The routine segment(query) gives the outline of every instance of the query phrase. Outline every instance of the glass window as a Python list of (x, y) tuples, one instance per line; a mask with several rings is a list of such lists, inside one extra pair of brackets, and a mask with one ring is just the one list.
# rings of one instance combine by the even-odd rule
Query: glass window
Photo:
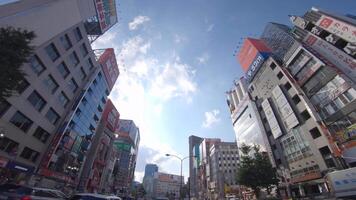
[(87, 103), (87, 99), (84, 97), (82, 100), (83, 105), (86, 105)]
[(58, 59), (60, 55), (59, 55), (58, 51), (53, 43), (52, 43), (46, 47), (45, 46), (45, 50), (47, 54), (53, 62), (54, 61)]
[(71, 48), (72, 46), (71, 42), (67, 34), (66, 34), (62, 36), (61, 35), (60, 40), (62, 44), (64, 49), (67, 50)]
[(38, 92), (34, 91), (29, 95), (29, 97), (27, 99), (34, 107), (37, 111), (41, 111), (46, 104), (46, 101), (42, 98)]
[(88, 53), (88, 51), (84, 42), (80, 47), (80, 51), (83, 57), (85, 57)]
[(81, 80), (84, 80), (86, 77), (87, 76), (82, 66), (80, 69), (81, 75), (80, 73), (81, 78), (80, 76)]
[(38, 57), (38, 56), (35, 55), (33, 56), (29, 59), (29, 61), (31, 68), (35, 74), (39, 76), (42, 72), (46, 69)]
[(27, 132), (29, 128), (30, 128), (33, 123), (33, 121), (31, 120), (23, 114), (20, 112), (18, 110), (10, 120), (10, 122), (25, 132)]
[(90, 57), (87, 61), (86, 61), (88, 66), (90, 70), (95, 67), (94, 66), (94, 65)]
[(49, 133), (42, 128), (38, 126), (34, 133), (33, 132), (33, 136), (41, 141), (41, 142), (46, 143), (50, 135)]
[(99, 112), (102, 112), (103, 110), (99, 104), (97, 108)]
[(61, 63), (57, 66), (58, 71), (59, 71), (63, 78), (66, 78), (69, 74), (70, 73), (65, 63), (63, 62)]
[(71, 90), (73, 93), (77, 90), (78, 86), (75, 80), (73, 78), (69, 81), (68, 85)]
[(355, 99), (356, 93), (354, 89), (352, 88), (351, 88), (345, 92), (344, 91), (344, 95), (348, 101), (351, 101)]
[(20, 94), (25, 91), (28, 87), (30, 85), (28, 81), (24, 79), (22, 79), (17, 86), (17, 87), (16, 89), (19, 94)]
[(0, 150), (1, 150), (8, 153), (12, 154), (17, 152), (18, 146), (20, 144), (6, 137), (2, 137), (1, 139), (0, 137)]
[(315, 139), (321, 136), (320, 132), (317, 127), (315, 127), (312, 129), (308, 131), (310, 132), (313, 139)]
[(293, 96), (292, 99), (295, 104), (297, 104), (301, 101), (298, 95), (297, 94)]
[(289, 90), (291, 88), (291, 84), (288, 82), (283, 86), (287, 89), (285, 90)]
[(101, 100), (104, 105), (106, 102), (105, 98), (103, 97), (102, 96)]
[(72, 67), (75, 67), (78, 63), (79, 65), (79, 60), (77, 55), (75, 51), (73, 51), (69, 56), (69, 61)]
[(11, 104), (7, 101), (3, 99), (0, 99), (0, 117), (2, 117), (11, 106)]
[(46, 114), (47, 115), (45, 115), (48, 120), (53, 124), (55, 125), (58, 121), (60, 117), (58, 113), (57, 115), (57, 112), (52, 108), (50, 108)]
[(44, 83), (51, 92), (52, 94), (55, 93), (59, 86), (52, 76), (50, 75), (45, 79), (44, 79), (43, 83), (44, 81)]
[(20, 155), (21, 157), (25, 159), (30, 160), (33, 162), (36, 162), (37, 158), (38, 158), (39, 154), (38, 152), (31, 149), (27, 147), (25, 147)]
[(69, 98), (67, 97), (63, 91), (58, 95), (58, 97), (59, 101), (63, 107), (66, 107), (67, 106), (69, 102)]
[(80, 41), (82, 39), (82, 35), (80, 30), (79, 27), (76, 27), (73, 31), (75, 37), (77, 41)]
[(283, 73), (281, 72), (280, 71), (277, 75), (278, 79), (281, 79), (283, 77)]

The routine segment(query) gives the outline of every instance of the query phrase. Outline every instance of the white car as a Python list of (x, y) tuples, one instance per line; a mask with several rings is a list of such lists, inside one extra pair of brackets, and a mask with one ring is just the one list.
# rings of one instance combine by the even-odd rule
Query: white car
[(123, 200), (120, 197), (114, 196), (105, 195), (92, 193), (80, 193), (76, 194), (72, 197), (71, 196), (70, 200)]

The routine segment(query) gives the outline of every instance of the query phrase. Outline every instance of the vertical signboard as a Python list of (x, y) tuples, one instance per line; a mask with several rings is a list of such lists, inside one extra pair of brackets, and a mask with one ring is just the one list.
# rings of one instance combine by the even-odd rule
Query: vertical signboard
[(117, 18), (116, 5), (115, 0), (95, 0), (95, 6), (97, 11), (98, 19), (101, 31), (103, 33), (105, 32), (116, 23), (117, 23)]
[(283, 121), (285, 126), (288, 131), (290, 130), (299, 124), (299, 122), (285, 96), (279, 86), (278, 85), (273, 89), (272, 94), (272, 95), (276, 101), (275, 102), (281, 115), (282, 121)]
[(120, 115), (116, 108), (115, 107), (110, 99), (108, 99), (105, 105), (104, 112), (103, 110), (102, 120), (107, 122), (107, 126), (111, 131), (115, 131), (117, 128), (119, 123)]
[(269, 99), (265, 99), (262, 103), (262, 107), (264, 111), (269, 125), (273, 136), (275, 139), (281, 136), (282, 134), (282, 132), (277, 120), (275, 116), (271, 106), (268, 100)]
[(99, 58), (99, 63), (100, 63), (110, 90), (112, 89), (119, 75), (119, 69), (116, 61), (114, 49), (113, 48), (109, 48), (104, 51), (104, 52)]
[(356, 59), (353, 58), (343, 52), (328, 42), (321, 39), (315, 36), (310, 33), (307, 33), (309, 34), (305, 37), (304, 42), (310, 46), (313, 49), (324, 56), (325, 57), (333, 64), (347, 75), (354, 81), (356, 81)]

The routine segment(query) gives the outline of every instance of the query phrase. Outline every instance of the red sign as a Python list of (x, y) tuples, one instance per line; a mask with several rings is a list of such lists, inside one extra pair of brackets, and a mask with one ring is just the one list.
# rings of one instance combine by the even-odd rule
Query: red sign
[(44, 176), (51, 177), (62, 180), (68, 182), (73, 183), (73, 182), (72, 178), (66, 175), (56, 172), (49, 170), (45, 168), (40, 168), (39, 173), (40, 174)]
[(115, 107), (110, 99), (108, 99), (105, 106), (102, 117), (103, 120), (107, 122), (107, 126), (111, 131), (115, 131), (118, 127), (120, 117), (120, 113), (117, 111), (116, 107)]
[(101, 30), (102, 34), (103, 33), (111, 27), (117, 22), (117, 17), (115, 0), (95, 0), (95, 4), (98, 15), (98, 19)]
[(316, 25), (330, 32), (331, 33), (336, 35), (340, 37), (349, 42), (354, 43), (356, 42), (356, 27), (352, 25), (347, 23), (328, 16), (322, 15), (318, 21), (317, 20)]
[(57, 145), (58, 145), (62, 135), (61, 133), (56, 133), (51, 143), (50, 147), (43, 157), (41, 164), (42, 167), (47, 168), (51, 158), (57, 147)]
[(238, 60), (244, 72), (247, 72), (254, 61), (258, 53), (268, 53), (272, 51), (265, 45), (265, 44), (262, 40), (250, 38), (246, 38), (248, 39), (245, 39), (244, 43), (237, 57)]
[(115, 56), (114, 49), (113, 48), (109, 48), (104, 51), (104, 53), (100, 56), (99, 61), (100, 65), (101, 63), (102, 69), (103, 71), (110, 90), (112, 89), (119, 75), (119, 71)]

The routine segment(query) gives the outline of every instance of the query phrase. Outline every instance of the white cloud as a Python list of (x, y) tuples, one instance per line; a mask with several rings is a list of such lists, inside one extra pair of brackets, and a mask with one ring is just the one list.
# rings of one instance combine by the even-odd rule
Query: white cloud
[(134, 177), (135, 179), (135, 181), (137, 181), (141, 183), (142, 183), (144, 175), (144, 171), (135, 171)]
[(151, 45), (150, 41), (144, 41), (144, 39), (140, 36), (136, 36), (132, 38), (131, 38), (128, 40), (124, 42), (123, 41), (122, 48), (120, 54), (125, 60), (129, 61), (129, 59), (131, 59), (137, 56), (139, 53), (146, 54), (149, 49), (150, 49)]
[(209, 54), (205, 53), (200, 56), (196, 58), (199, 64), (205, 64), (210, 58)]
[(102, 36), (97, 39), (92, 45), (92, 49), (109, 48), (115, 48), (117, 47), (114, 42), (115, 39), (117, 35), (117, 33), (115, 32), (108, 31), (110, 32), (107, 32)]
[(138, 27), (146, 22), (150, 21), (150, 18), (146, 16), (136, 16), (133, 21), (128, 24), (130, 30), (136, 30)]
[(178, 34), (174, 34), (174, 42), (178, 44), (179, 44), (186, 41), (187, 39), (187, 38), (183, 36)]
[(207, 29), (206, 31), (208, 32), (212, 31), (215, 25), (214, 24), (210, 24)]
[(215, 124), (220, 121), (220, 118), (218, 116), (220, 112), (219, 110), (215, 109), (214, 110), (206, 112), (205, 113), (205, 119), (202, 125), (205, 128), (209, 128), (214, 124)]
[(196, 83), (193, 80), (194, 73), (189, 66), (180, 62), (178, 58), (177, 60), (171, 63), (166, 63), (161, 71), (160, 71), (152, 82), (150, 90), (151, 95), (159, 98), (165, 101), (170, 99), (174, 97), (188, 97), (194, 93), (197, 89)]

